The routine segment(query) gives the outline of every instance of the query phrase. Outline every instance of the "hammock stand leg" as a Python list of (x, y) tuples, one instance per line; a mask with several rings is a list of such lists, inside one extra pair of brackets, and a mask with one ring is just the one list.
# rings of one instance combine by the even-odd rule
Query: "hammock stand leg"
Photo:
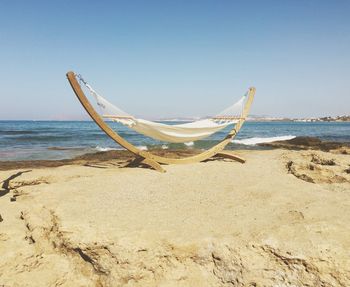
[(139, 164), (142, 163), (151, 167), (160, 172), (165, 172), (165, 171), (160, 164), (184, 164), (204, 161), (217, 155), (220, 156), (237, 160), (241, 162), (246, 161), (241, 158), (225, 151), (224, 149), (236, 135), (244, 123), (255, 95), (255, 88), (250, 88), (247, 101), (244, 108), (239, 121), (235, 125), (225, 138), (215, 146), (199, 154), (192, 156), (181, 158), (169, 158), (156, 155), (149, 152), (141, 150), (123, 138), (108, 125), (95, 110), (83, 92), (80, 85), (75, 76), (74, 72), (70, 71), (66, 75), (69, 82), (75, 94), (82, 105), (91, 118), (108, 136), (118, 144), (126, 149), (135, 155)]
[(247, 160), (237, 155), (230, 151), (224, 150), (220, 152), (218, 152), (215, 156), (215, 157), (224, 158), (225, 158), (237, 161), (241, 163), (245, 163), (246, 161)]
[(126, 165), (126, 167), (134, 167), (144, 165), (148, 166), (154, 169), (155, 170), (163, 173), (166, 172), (158, 162), (145, 158), (139, 156)]

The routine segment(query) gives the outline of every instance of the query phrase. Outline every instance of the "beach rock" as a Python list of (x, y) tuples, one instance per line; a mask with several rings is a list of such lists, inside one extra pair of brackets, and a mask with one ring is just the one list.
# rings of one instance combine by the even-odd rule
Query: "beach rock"
[[(89, 286), (219, 286), (223, 287), (234, 286), (339, 286), (347, 285), (350, 271), (336, 266), (329, 257), (329, 253), (326, 248), (319, 247), (318, 256), (310, 256), (296, 252), (268, 242), (245, 242), (230, 237), (205, 239), (194, 242), (174, 242), (170, 239), (149, 241), (141, 238), (129, 237), (127, 241), (111, 242), (94, 242), (81, 241), (62, 232), (59, 220), (52, 211), (43, 210), (41, 214), (49, 220), (45, 221), (32, 215), (26, 214), (24, 218), (28, 231), (26, 238), (30, 244), (35, 244), (37, 249), (63, 257), (74, 262), (75, 277), (89, 277)], [(41, 257), (27, 270), (33, 272), (46, 261)], [(299, 220), (304, 219), (304, 215), (297, 211), (290, 211), (291, 215)], [(66, 274), (62, 279), (62, 284), (68, 287), (70, 274)]]
[(311, 151), (307, 152), (295, 152), (287, 156), (286, 168), (288, 172), (292, 174), (296, 177), (307, 182), (314, 183), (324, 184), (341, 183), (350, 183), (350, 178), (347, 166), (349, 162), (349, 156), (341, 154), (332, 154), (324, 152), (318, 151)]
[[(104, 163), (112, 163), (114, 164), (116, 160), (123, 162), (129, 162), (135, 159), (135, 155), (125, 150), (113, 150), (109, 151), (93, 153), (89, 153), (76, 157), (72, 159), (54, 160), (36, 160), (14, 161), (0, 161), (0, 170), (24, 169), (33, 168), (53, 167), (57, 167), (67, 165), (78, 165), (93, 166), (97, 164)], [(200, 153), (200, 150), (193, 149), (173, 150), (156, 149), (151, 152), (157, 155), (176, 158), (194, 155)]]
[(309, 149), (327, 151), (333, 150), (337, 150), (341, 153), (346, 154), (350, 147), (350, 143), (346, 142), (331, 142), (323, 141), (318, 138), (312, 137), (297, 137), (292, 139), (284, 141), (277, 141), (269, 143), (262, 143), (257, 145), (268, 147), (277, 148), (281, 148), (293, 150), (300, 150)]
[[(338, 266), (334, 264), (326, 247), (319, 246), (318, 251), (311, 256), (308, 252), (300, 253), (291, 246), (287, 247), (270, 239), (261, 241), (254, 241), (246, 242), (233, 237), (211, 238), (193, 241), (189, 240), (177, 241), (171, 239), (161, 240), (154, 238), (150, 241), (146, 238), (129, 236), (127, 240), (111, 241), (101, 241), (97, 238), (93, 241), (82, 240), (63, 231), (60, 220), (54, 212), (45, 208), (37, 212), (23, 212), (21, 217), (26, 227), (26, 240), (38, 250), (47, 254), (52, 254), (50, 260), (56, 260), (56, 264), (64, 258), (72, 270), (61, 277), (61, 286), (75, 286), (77, 278), (86, 280), (84, 286), (216, 286), (224, 287), (239, 286), (346, 286), (349, 281), (350, 270)], [(45, 271), (45, 264), (52, 266), (53, 262), (47, 261), (46, 256), (38, 255), (30, 257), (26, 260), (26, 269), (16, 271), (20, 274)], [(299, 211), (292, 210), (288, 212), (295, 222), (299, 220), (304, 220), (304, 215)], [(76, 279), (71, 282), (73, 275)]]
[[(297, 164), (293, 161), (288, 161), (286, 165), (288, 172), (292, 174), (296, 177), (307, 182), (314, 183), (315, 183), (314, 179), (310, 176), (305, 173), (305, 167), (303, 164), (302, 168)], [(309, 170), (314, 170), (314, 167), (309, 165), (307, 166)]]
[(318, 155), (316, 154), (312, 154), (311, 162), (316, 164), (323, 165), (334, 166), (336, 164), (334, 159), (328, 159), (322, 158)]

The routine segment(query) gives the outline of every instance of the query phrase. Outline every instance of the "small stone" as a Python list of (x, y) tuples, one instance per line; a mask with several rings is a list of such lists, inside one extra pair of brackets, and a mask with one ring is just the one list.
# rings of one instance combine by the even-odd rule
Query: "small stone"
[(309, 166), (309, 170), (314, 170), (315, 168), (315, 166), (311, 164), (309, 164), (308, 168)]
[(12, 202), (16, 201), (16, 197), (11, 197), (10, 200)]
[(316, 163), (314, 164), (325, 165), (332, 166), (336, 165), (335, 160), (333, 159), (326, 159), (322, 158), (317, 155), (313, 154), (312, 157), (311, 162)]
[(0, 213), (0, 222), (4, 221), (3, 220), (2, 216), (1, 215)]

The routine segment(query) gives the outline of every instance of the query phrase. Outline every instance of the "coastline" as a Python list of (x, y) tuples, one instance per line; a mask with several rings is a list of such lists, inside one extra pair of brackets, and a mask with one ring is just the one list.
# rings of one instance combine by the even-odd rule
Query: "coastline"
[[(91, 152), (68, 159), (54, 160), (26, 160), (0, 161), (0, 170), (7, 170), (25, 168), (32, 168), (57, 167), (67, 165), (81, 165), (86, 166), (90, 165), (107, 164), (111, 161), (118, 162), (120, 167), (126, 166), (130, 164), (133, 166), (132, 162), (135, 157), (133, 154), (125, 150), (109, 150), (107, 151)], [(256, 144), (256, 148), (262, 147), (264, 149), (276, 149), (299, 150), (313, 150), (330, 151), (337, 153), (350, 154), (350, 142), (323, 141), (318, 138), (310, 137), (296, 137), (289, 140), (276, 141), (260, 143)], [(202, 150), (193, 148), (189, 149), (182, 149), (172, 150), (155, 148), (149, 151), (157, 155), (176, 158), (194, 155), (202, 152)], [(66, 148), (49, 148), (51, 150), (64, 149)], [(245, 150), (234, 150), (240, 153)]]
[[(69, 159), (89, 153), (95, 153), (98, 151), (119, 150), (121, 149), (102, 132), (92, 121), (76, 122), (33, 122), (24, 121), (16, 122), (0, 123), (0, 161), (41, 160), (54, 160)], [(254, 144), (286, 139), (301, 136), (306, 136), (317, 137), (325, 141), (350, 142), (350, 123), (304, 123), (282, 122), (247, 122), (236, 138), (227, 147), (227, 149), (255, 149), (264, 148)], [(208, 149), (225, 137), (227, 131), (219, 132), (209, 139), (183, 144), (175, 144), (159, 142), (136, 133), (121, 125), (116, 124), (112, 124), (113, 129), (117, 130), (121, 136), (139, 148), (145, 150), (161, 149), (168, 150), (199, 149)]]

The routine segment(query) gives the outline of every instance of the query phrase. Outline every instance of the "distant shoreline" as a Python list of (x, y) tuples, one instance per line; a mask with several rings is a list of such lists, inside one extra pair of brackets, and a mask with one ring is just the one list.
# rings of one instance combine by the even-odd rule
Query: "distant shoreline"
[[(346, 123), (350, 122), (350, 115), (349, 118), (345, 119), (346, 120), (332, 119), (327, 120), (319, 119), (298, 119), (280, 118), (272, 119), (274, 118), (265, 119), (263, 118), (259, 119), (251, 118), (247, 118), (246, 122), (296, 122), (301, 123), (306, 122), (304, 123), (317, 122), (321, 122), (342, 123)], [(93, 121), (89, 119), (83, 120), (43, 120), (45, 119), (39, 120), (30, 120), (26, 119), (20, 120), (12, 120), (0, 119), (0, 122), (93, 122)], [(170, 119), (169, 120), (165, 119), (157, 119), (152, 121), (161, 122), (190, 122), (199, 119), (178, 119), (174, 120)]]

